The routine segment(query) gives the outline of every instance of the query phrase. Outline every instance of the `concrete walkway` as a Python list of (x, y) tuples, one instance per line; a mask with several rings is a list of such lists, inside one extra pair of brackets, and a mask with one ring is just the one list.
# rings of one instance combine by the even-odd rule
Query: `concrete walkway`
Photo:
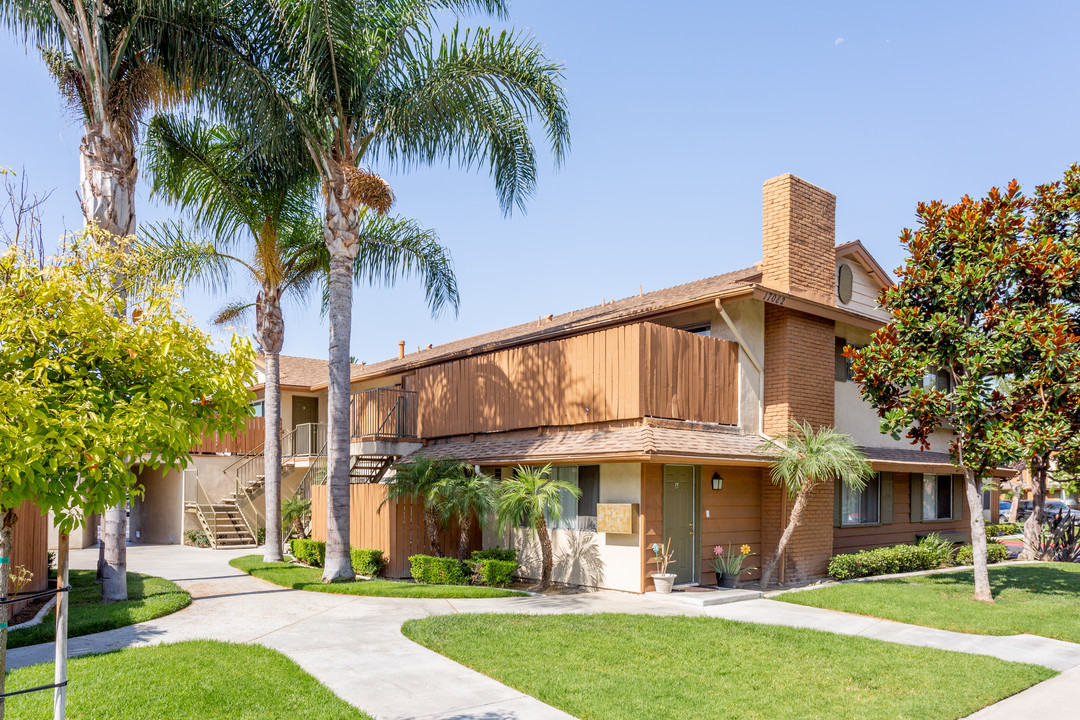
[[(71, 656), (129, 647), (206, 638), (245, 643), (254, 642), (282, 651), (344, 699), (381, 720), (424, 718), (443, 720), (546, 720), (571, 716), (409, 641), (400, 632), (400, 625), (408, 619), (460, 612), (501, 612), (539, 614), (612, 612), (666, 615), (702, 615), (749, 622), (797, 626), (914, 645), (976, 653), (1072, 671), (976, 714), (980, 720), (1026, 717), (1015, 709), (997, 710), (1029, 693), (1060, 698), (1061, 678), (1080, 674), (1080, 645), (1029, 636), (991, 637), (948, 632), (762, 599), (705, 607), (668, 596), (599, 592), (567, 596), (456, 600), (374, 598), (293, 591), (248, 576), (228, 566), (227, 560), (253, 551), (214, 551), (178, 546), (135, 546), (128, 549), (129, 569), (173, 579), (195, 598), (190, 608), (157, 620), (70, 640)], [(52, 644), (9, 650), (9, 668), (52, 661)], [(72, 552), (72, 567), (93, 568), (96, 562), (96, 551)], [(1030, 699), (1023, 705), (1025, 713), (1032, 708)]]

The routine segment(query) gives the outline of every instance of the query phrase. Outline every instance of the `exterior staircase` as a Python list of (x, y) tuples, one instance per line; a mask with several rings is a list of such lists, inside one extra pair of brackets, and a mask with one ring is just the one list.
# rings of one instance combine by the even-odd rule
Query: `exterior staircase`
[(197, 470), (193, 468), (184, 469), (185, 499), (185, 509), (195, 514), (212, 548), (237, 548), (256, 547), (257, 541), (255, 531), (245, 518), (235, 497), (215, 501), (211, 499), (199, 480)]

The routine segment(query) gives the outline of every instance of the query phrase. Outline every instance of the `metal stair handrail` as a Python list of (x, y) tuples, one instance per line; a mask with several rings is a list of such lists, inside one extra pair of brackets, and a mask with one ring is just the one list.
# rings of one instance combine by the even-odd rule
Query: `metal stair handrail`
[(184, 492), (185, 504), (192, 496), (197, 516), (206, 533), (211, 547), (216, 549), (218, 541), (216, 523), (216, 517), (212, 523), (207, 517), (215, 518), (212, 503), (209, 496), (199, 479), (197, 467), (185, 468), (183, 472), (184, 484)]

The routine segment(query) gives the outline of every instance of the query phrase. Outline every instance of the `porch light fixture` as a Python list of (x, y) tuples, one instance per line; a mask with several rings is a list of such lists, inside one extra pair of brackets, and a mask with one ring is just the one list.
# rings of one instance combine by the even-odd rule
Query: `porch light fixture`
[(712, 479), (712, 489), (718, 491), (722, 489), (723, 483), (723, 479), (718, 472), (714, 472)]

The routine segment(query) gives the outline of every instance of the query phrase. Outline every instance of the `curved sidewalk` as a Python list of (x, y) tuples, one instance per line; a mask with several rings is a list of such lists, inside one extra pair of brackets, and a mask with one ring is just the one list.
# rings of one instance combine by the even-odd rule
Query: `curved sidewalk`
[[(756, 600), (702, 608), (663, 596), (600, 592), (567, 596), (456, 600), (377, 598), (294, 591), (248, 576), (226, 565), (230, 558), (253, 551), (212, 551), (180, 546), (134, 546), (127, 550), (130, 570), (167, 577), (188, 590), (195, 599), (189, 608), (157, 620), (70, 640), (71, 656), (126, 647), (204, 638), (257, 643), (282, 651), (347, 701), (381, 720), (424, 718), (444, 720), (547, 720), (571, 716), (416, 644), (401, 635), (400, 625), (408, 619), (459, 612), (500, 612), (542, 614), (612, 612), (675, 615), (704, 615), (748, 622), (797, 626), (906, 644), (989, 655), (1008, 660), (1037, 663), (1059, 670), (1078, 668), (979, 713), (978, 720), (995, 720), (1006, 715), (987, 714), (1032, 692), (1042, 697), (1049, 684), (1080, 673), (1080, 645), (1029, 636), (993, 637), (954, 633), (769, 600)], [(52, 661), (52, 644), (10, 650), (8, 668)], [(94, 568), (97, 555), (93, 550), (72, 553), (72, 567)]]

